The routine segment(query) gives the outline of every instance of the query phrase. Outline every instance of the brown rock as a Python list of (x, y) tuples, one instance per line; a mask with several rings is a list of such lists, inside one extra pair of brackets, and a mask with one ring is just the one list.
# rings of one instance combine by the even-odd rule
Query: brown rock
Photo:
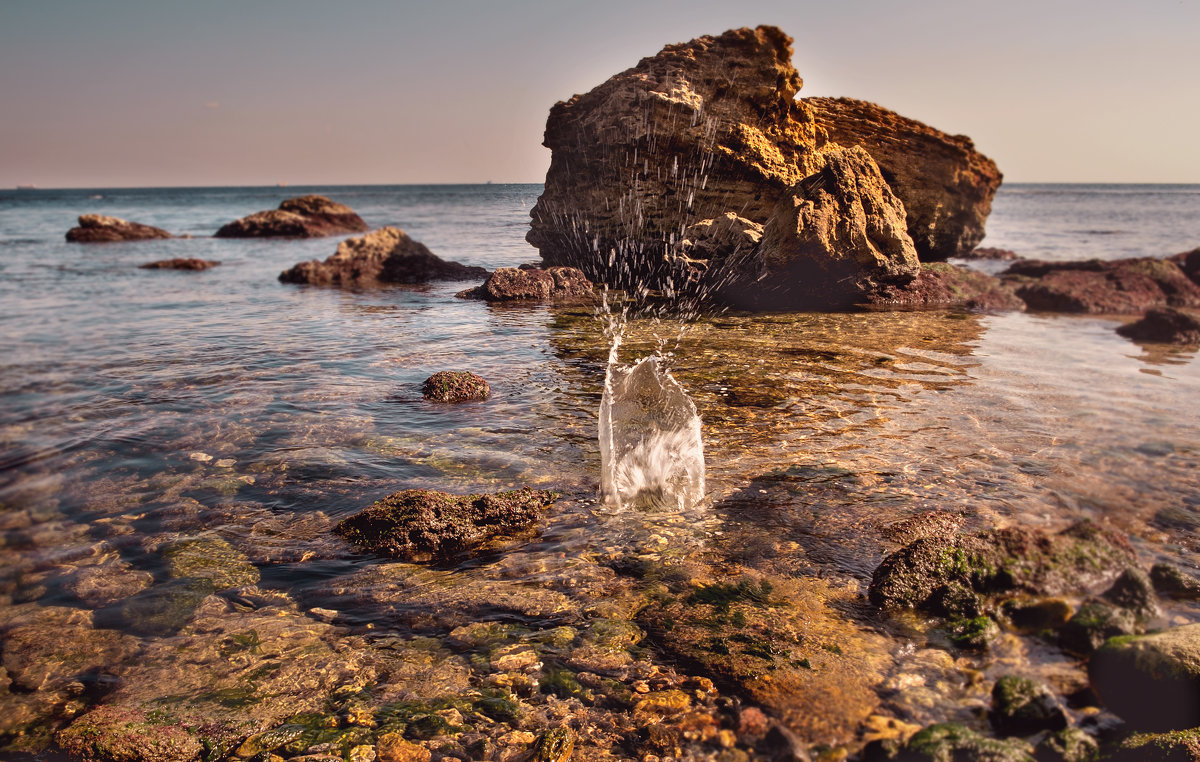
[(67, 242), (91, 243), (172, 238), (172, 234), (159, 228), (104, 215), (94, 214), (85, 214), (78, 217), (78, 227), (73, 228), (66, 233)]
[(571, 267), (551, 267), (544, 269), (533, 267), (497, 268), (481, 286), (458, 293), (458, 298), (479, 299), (495, 302), (526, 301), (559, 301), (590, 296), (594, 286), (579, 269)]
[(214, 235), (221, 238), (272, 237), (322, 237), (331, 235), (368, 231), (368, 225), (349, 207), (318, 195), (309, 195), (283, 201), (278, 209), (259, 212), (224, 225)]
[(204, 750), (196, 736), (179, 726), (170, 724), (160, 724), (140, 710), (117, 706), (102, 706), (81, 717), (57, 735), (56, 741), (72, 758), (86, 762), (190, 762), (199, 759)]
[(425, 381), (422, 388), (424, 398), (432, 401), (450, 403), (485, 400), (491, 396), (490, 386), (485, 379), (475, 374), (464, 371), (442, 371), (434, 374)]
[(543, 142), (553, 152), (543, 194), (531, 212), (532, 224), (527, 239), (539, 249), (546, 264), (578, 266), (592, 279), (627, 288), (646, 276), (663, 280), (670, 271), (662, 256), (691, 224), (736, 210), (741, 217), (764, 223), (786, 189), (812, 172), (807, 160), (818, 140), (808, 109), (793, 98), (803, 83), (791, 62), (791, 39), (775, 27), (744, 28), (669, 46), (588, 92), (552, 107)]
[(1200, 284), (1200, 247), (1191, 251), (1175, 255), (1169, 258), (1181, 267), (1187, 276), (1194, 282)]
[(220, 265), (219, 261), (194, 258), (172, 258), (174, 259), (160, 260), (140, 265), (139, 269), (166, 269), (200, 271), (205, 270)]
[(974, 149), (973, 142), (965, 136), (952, 136), (869, 102), (845, 98), (805, 98), (800, 102), (811, 109), (819, 128), (826, 132), (830, 141), (846, 146), (861, 145), (875, 159), (884, 177), (906, 209), (908, 229), (922, 261), (937, 261), (969, 253), (984, 237), (984, 224), (990, 212), (992, 199), (1003, 178), (994, 162)]
[(1106, 261), (1098, 260), (1067, 262), (1022, 261), (1014, 264), (1001, 277), (1032, 310), (1059, 312), (1100, 314), (1135, 314), (1157, 307), (1181, 307), (1200, 308), (1200, 286), (1190, 280), (1175, 261), (1148, 257)]
[(431, 752), (423, 746), (405, 740), (401, 734), (396, 732), (391, 732), (381, 735), (376, 742), (376, 762), (428, 762), (431, 758)]
[(909, 282), (918, 272), (917, 254), (906, 229), (904, 208), (893, 194), (866, 150), (857, 148), (831, 148), (820, 156), (824, 167), (793, 186), (782, 198), (765, 226), (761, 242), (744, 273), (723, 291), (726, 299), (745, 306), (778, 308), (851, 303), (885, 284)]
[(385, 227), (365, 235), (345, 240), (338, 247), (336, 253), (323, 262), (316, 260), (300, 263), (279, 275), (280, 282), (320, 285), (361, 286), (391, 283), (422, 283), (434, 280), (458, 280), (485, 276), (487, 272), (484, 268), (467, 266), (443, 260), (430, 252), (428, 248), (408, 236), (404, 231), (394, 227)]
[(922, 264), (918, 276), (906, 284), (890, 284), (868, 295), (867, 306), (886, 308), (942, 308), (951, 307), (990, 312), (1000, 311), (1023, 310), (1025, 306), (1010, 287), (994, 276), (944, 263)]
[(451, 558), (488, 547), (496, 542), (526, 536), (533, 532), (541, 511), (558, 497), (557, 493), (526, 488), (513, 491), (462, 496), (422, 489), (397, 492), (379, 501), (337, 525), (335, 532), (355, 544), (367, 550), (407, 560), (422, 561)]
[(1010, 250), (988, 247), (979, 247), (967, 252), (961, 252), (955, 255), (957, 258), (971, 260), (981, 260), (1004, 261), (1021, 259), (1020, 255)]
[(1139, 342), (1167, 343), (1185, 345), (1200, 345), (1200, 321), (1194, 316), (1176, 309), (1165, 307), (1149, 310), (1140, 320), (1116, 328), (1118, 334)]

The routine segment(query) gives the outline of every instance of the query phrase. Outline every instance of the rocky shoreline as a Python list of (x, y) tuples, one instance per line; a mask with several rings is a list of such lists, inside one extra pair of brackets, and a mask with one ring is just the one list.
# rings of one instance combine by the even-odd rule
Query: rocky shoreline
[[(873, 574), (827, 574), (785, 530), (765, 538), (773, 499), (851, 482), (848, 473), (773, 472), (712, 508), (724, 528), (710, 532), (685, 515), (663, 514), (591, 547), (592, 489), (525, 489), (463, 495), (426, 489), (393, 491), (339, 521), (319, 510), (293, 535), (270, 510), (250, 511), (234, 499), (244, 484), (280, 489), (286, 472), (235, 473), (236, 461), (196, 451), (189, 456), (197, 473), (162, 505), (83, 529), (93, 549), (65, 572), (33, 562), (1, 594), (0, 744), (31, 754), (52, 746), (83, 762), (535, 760), (988, 760), (1176, 759), (1200, 757), (1200, 625), (1191, 624), (1200, 578), (1144, 556), (1146, 548), (1107, 524), (966, 529), (960, 513), (927, 510), (891, 526), (854, 532)], [(1044, 263), (976, 249), (1001, 174), (971, 143), (859, 100), (801, 99), (787, 35), (762, 26), (672, 46), (592, 91), (554, 106), (545, 135), (556, 155), (529, 232), (543, 264), (486, 271), (441, 259), (395, 226), (372, 231), (351, 209), (321, 197), (295, 199), (222, 228), (218, 236), (312, 237), (358, 232), (327, 259), (300, 263), (278, 276), (283, 283), (354, 288), (487, 278), (457, 296), (494, 303), (567, 305), (554, 319), (586, 319), (598, 285), (752, 310), (866, 309), (1028, 310), (1146, 317), (1121, 331), (1139, 341), (1199, 343), (1200, 250), (1162, 259)], [(494, 390), (473, 372), (435, 373), (421, 387), (425, 415), (486, 411)], [(314, 559), (350, 569), (312, 584), (320, 594), (285, 592), (267, 578)], [(759, 426), (781, 400), (762, 382), (754, 389), (721, 387), (725, 403)], [(165, 238), (126, 221), (87, 216), (79, 241)], [(5, 513), (15, 547), (53, 549), (71, 527), (38, 530)], [(945, 261), (974, 255), (1016, 261), (997, 277)], [(717, 543), (715, 531), (737, 533), (740, 511), (756, 516), (755, 535)], [(155, 560), (152, 572), (121, 560), (130, 541)], [(202, 270), (215, 262), (183, 258), (142, 267)], [(577, 553), (538, 547), (550, 536), (573, 536)], [(683, 134), (664, 133), (666, 117), (693, 116)], [(246, 536), (225, 538), (222, 526), (252, 525)], [(52, 589), (61, 606), (34, 603)], [(230, 500), (195, 500), (202, 489)], [(143, 524), (158, 534), (131, 541)], [(564, 347), (572, 358), (597, 348)]]

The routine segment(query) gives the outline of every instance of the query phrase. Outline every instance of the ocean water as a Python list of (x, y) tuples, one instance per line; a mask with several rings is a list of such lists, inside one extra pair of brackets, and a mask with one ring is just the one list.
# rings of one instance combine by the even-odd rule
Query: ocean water
[[(693, 398), (703, 423), (707, 499), (686, 511), (616, 511), (598, 499), (601, 462), (596, 429), (610, 346), (592, 309), (489, 305), (454, 298), (463, 282), (357, 291), (280, 284), (278, 273), (299, 261), (332, 255), (338, 240), (219, 240), (208, 237), (223, 223), (313, 191), (354, 207), (372, 227), (397, 224), (443, 258), (494, 269), (537, 260), (523, 238), (540, 185), (366, 187), (47, 190), (0, 193), (0, 624), (36, 610), (106, 610), (117, 604), (84, 597), (78, 581), (89, 567), (130, 580), (133, 593), (172, 585), (171, 548), (197, 538), (217, 538), (254, 569), (260, 587), (347, 626), (403, 636), (444, 636), (463, 618), (515, 618), (513, 606), (434, 595), (454, 574), (496, 585), (545, 586), (585, 607), (591, 589), (577, 579), (604, 554), (664, 557), (717, 565), (733, 562), (863, 586), (886, 551), (882, 528), (927, 509), (955, 511), (974, 528), (1014, 522), (1055, 527), (1086, 517), (1129, 531), (1142, 557), (1200, 567), (1200, 367), (1193, 352), (1140, 346), (1115, 335), (1111, 319), (1020, 314), (890, 313), (717, 316), (686, 324), (631, 320), (622, 349), (623, 362), (664, 350), (672, 373)], [(398, 589), (379, 559), (356, 551), (331, 534), (332, 524), (395, 490), (423, 487), (466, 493), (530, 485), (562, 492), (539, 537), (501, 559), (487, 558)], [(1000, 189), (985, 244), (1045, 259), (1171, 255), (1200, 245), (1200, 186), (1012, 185)], [(194, 238), (95, 245), (66, 244), (63, 235), (85, 211), (116, 215)], [(438, 370), (472, 370), (491, 381), (492, 400), (451, 407), (422, 400), (420, 383)], [(136, 265), (168, 257), (199, 257), (223, 262), (206, 272), (146, 271)], [(112, 625), (152, 644), (172, 634), (118, 617)], [(562, 614), (522, 612), (526, 626), (552, 626)], [(1180, 621), (1200, 621), (1200, 615), (1180, 609)]]

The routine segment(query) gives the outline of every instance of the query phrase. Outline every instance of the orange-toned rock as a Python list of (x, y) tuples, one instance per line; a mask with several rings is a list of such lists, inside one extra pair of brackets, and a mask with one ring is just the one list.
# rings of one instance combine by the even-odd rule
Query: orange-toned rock
[(571, 267), (557, 267), (541, 268), (523, 266), (519, 268), (497, 268), (481, 286), (460, 292), (456, 296), (467, 299), (481, 299), (492, 302), (537, 302), (584, 298), (592, 294), (593, 285), (579, 269)]
[(969, 253), (984, 237), (984, 224), (990, 212), (993, 197), (1002, 180), (1002, 175), (992, 160), (975, 150), (973, 142), (966, 136), (948, 134), (869, 102), (847, 98), (805, 98), (800, 101), (810, 110), (830, 141), (846, 146), (859, 145), (869, 152), (907, 211), (909, 231), (922, 261), (937, 261)]
[(421, 243), (411, 238), (401, 229), (388, 226), (363, 236), (344, 240), (332, 256), (323, 261), (315, 260), (299, 263), (281, 274), (278, 279), (283, 282), (319, 285), (360, 286), (393, 283), (422, 283), (434, 280), (458, 280), (484, 276), (488, 272), (483, 268), (464, 265), (439, 258)]

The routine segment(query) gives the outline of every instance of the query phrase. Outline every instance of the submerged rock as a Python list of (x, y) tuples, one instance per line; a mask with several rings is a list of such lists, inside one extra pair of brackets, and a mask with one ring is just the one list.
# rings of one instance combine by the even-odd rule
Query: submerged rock
[(882, 762), (889, 759), (898, 762), (967, 762), (1034, 762), (1034, 748), (1021, 739), (1013, 738), (1002, 740), (987, 737), (965, 726), (954, 723), (944, 723), (929, 726), (913, 735), (903, 747), (889, 752), (877, 747), (864, 757), (870, 762)]
[(821, 170), (801, 180), (784, 193), (766, 223), (758, 249), (721, 292), (726, 300), (743, 306), (783, 308), (850, 303), (886, 284), (910, 282), (918, 270), (917, 254), (905, 226), (905, 210), (885, 182), (872, 158), (863, 148), (831, 148), (820, 155)]
[(1185, 345), (1200, 345), (1200, 320), (1188, 313), (1169, 307), (1150, 309), (1140, 320), (1116, 328), (1117, 333), (1127, 338), (1140, 342), (1167, 343)]
[(360, 237), (348, 239), (340, 243), (335, 253), (324, 261), (315, 260), (299, 263), (280, 274), (279, 281), (287, 283), (301, 283), (317, 285), (364, 286), (389, 283), (412, 284), (438, 280), (459, 280), (487, 275), (485, 268), (468, 266), (443, 260), (397, 227), (385, 227)]
[(335, 532), (365, 550), (411, 561), (444, 560), (483, 550), (494, 544), (531, 535), (543, 509), (558, 497), (557, 493), (526, 488), (514, 491), (462, 496), (422, 489), (396, 492), (337, 525)]
[(260, 573), (247, 557), (224, 540), (216, 537), (204, 537), (175, 543), (163, 552), (167, 567), (168, 576), (173, 579), (188, 579), (205, 580), (211, 583), (213, 590), (218, 591), (257, 584), (260, 578)]
[(984, 237), (984, 227), (996, 191), (1001, 183), (1002, 175), (993, 161), (976, 150), (970, 138), (960, 135), (950, 135), (869, 102), (847, 98), (805, 98), (800, 101), (811, 109), (819, 129), (824, 130), (831, 141), (844, 146), (861, 146), (870, 154), (907, 212), (907, 228), (922, 261), (938, 261), (970, 253)]
[(480, 299), (492, 302), (530, 301), (537, 302), (552, 300), (559, 301), (567, 299), (588, 297), (592, 294), (593, 284), (579, 269), (571, 267), (556, 267), (542, 268), (523, 266), (519, 268), (497, 268), (481, 286), (458, 293), (456, 297), (468, 299)]
[(200, 758), (205, 750), (199, 739), (193, 734), (175, 724), (153, 719), (143, 710), (119, 706), (102, 706), (84, 715), (56, 736), (57, 743), (73, 758), (85, 762), (192, 762)]
[(1190, 280), (1175, 262), (1151, 257), (1107, 261), (1095, 260), (1069, 262), (1019, 261), (1002, 274), (1002, 278), (1032, 310), (1075, 313), (1106, 314), (1135, 314), (1159, 307), (1181, 307), (1200, 308), (1200, 286)]
[(485, 400), (491, 396), (491, 388), (487, 381), (478, 375), (464, 371), (441, 371), (432, 375), (423, 383), (422, 390), (425, 399), (439, 402), (450, 403)]
[(1093, 688), (1108, 708), (1135, 728), (1162, 731), (1195, 728), (1200, 725), (1200, 623), (1173, 628), (1150, 635), (1122, 637), (1110, 640), (1093, 654), (1088, 665), (1088, 674)]
[(167, 269), (197, 271), (201, 271), (221, 265), (219, 261), (194, 258), (172, 258), (174, 259), (159, 260), (137, 266), (141, 269)]
[(293, 237), (308, 238), (367, 231), (369, 226), (351, 208), (319, 195), (309, 195), (286, 200), (277, 209), (259, 212), (224, 225), (216, 232), (215, 237), (222, 238), (276, 237)]
[(165, 239), (173, 237), (170, 233), (159, 228), (110, 216), (95, 214), (85, 214), (78, 217), (78, 226), (69, 230), (66, 234), (67, 242), (92, 243), (140, 240)]
[(940, 308), (951, 307), (990, 312), (1024, 310), (1025, 304), (1011, 289), (998, 278), (981, 272), (944, 263), (922, 264), (915, 278), (907, 284), (890, 284), (869, 294), (866, 302), (867, 306), (879, 308)]

